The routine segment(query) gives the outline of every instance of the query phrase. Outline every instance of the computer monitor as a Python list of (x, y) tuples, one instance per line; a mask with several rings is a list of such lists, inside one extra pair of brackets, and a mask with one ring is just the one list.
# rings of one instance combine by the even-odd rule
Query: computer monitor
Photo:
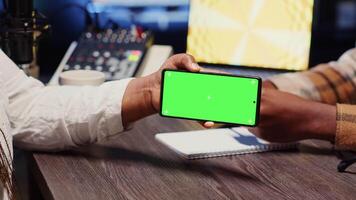
[(311, 42), (313, 13), (314, 0), (191, 0), (187, 44), (187, 53), (192, 54), (198, 62), (204, 63), (264, 68), (294, 70), (298, 71), (307, 69), (309, 64), (309, 58)]

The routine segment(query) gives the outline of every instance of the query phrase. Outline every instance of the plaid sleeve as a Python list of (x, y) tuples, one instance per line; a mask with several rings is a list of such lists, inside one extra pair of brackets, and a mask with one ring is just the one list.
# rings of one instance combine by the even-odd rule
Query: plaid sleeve
[(298, 73), (288, 73), (270, 78), (270, 81), (274, 83), (279, 90), (295, 94), (304, 98), (331, 104), (342, 103), (346, 103), (348, 104), (356, 102), (355, 90), (356, 88), (356, 49), (352, 49), (344, 54), (338, 61), (319, 65), (311, 70)]
[(273, 77), (270, 80), (279, 90), (295, 94), (304, 98), (338, 106), (337, 107), (337, 129), (335, 141), (336, 148), (343, 149), (356, 150), (356, 49), (352, 49), (343, 54), (338, 61), (320, 65), (308, 71), (299, 73), (289, 73)]

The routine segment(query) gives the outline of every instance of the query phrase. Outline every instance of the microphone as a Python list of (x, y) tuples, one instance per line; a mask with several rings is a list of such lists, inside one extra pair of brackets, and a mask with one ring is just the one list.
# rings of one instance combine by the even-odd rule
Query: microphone
[(3, 50), (16, 64), (20, 65), (25, 64), (29, 64), (33, 63), (36, 59), (37, 43), (40, 36), (42, 32), (49, 30), (49, 26), (46, 18), (35, 10), (33, 4), (33, 0), (5, 0), (5, 16), (1, 19), (0, 38), (0, 44)]

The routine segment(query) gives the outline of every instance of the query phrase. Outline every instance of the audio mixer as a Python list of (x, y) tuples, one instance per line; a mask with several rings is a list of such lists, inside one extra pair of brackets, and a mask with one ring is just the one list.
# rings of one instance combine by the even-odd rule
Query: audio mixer
[(135, 27), (130, 29), (119, 29), (115, 30), (109, 29), (102, 32), (84, 32), (77, 42), (73, 42), (61, 63), (63, 66), (63, 71), (74, 70), (96, 70), (104, 73), (107, 81), (113, 80), (117, 80), (134, 76), (143, 58), (146, 51), (153, 43), (153, 37), (151, 33)]

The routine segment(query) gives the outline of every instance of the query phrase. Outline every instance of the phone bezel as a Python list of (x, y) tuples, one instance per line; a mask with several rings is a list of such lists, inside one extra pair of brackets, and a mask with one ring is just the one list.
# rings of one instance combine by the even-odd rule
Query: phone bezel
[(166, 72), (171, 71), (181, 73), (205, 74), (210, 75), (223, 76), (227, 76), (231, 77), (256, 79), (258, 82), (258, 87), (256, 105), (256, 109), (255, 124), (252, 125), (248, 124), (243, 124), (232, 122), (217, 121), (213, 121), (213, 122), (217, 123), (232, 124), (240, 126), (255, 127), (258, 125), (260, 118), (260, 107), (261, 97), (262, 79), (259, 77), (241, 75), (227, 74), (218, 73), (204, 72), (198, 72), (182, 71), (170, 69), (163, 69), (161, 75), (161, 81), (160, 102), (160, 110), (159, 112), (160, 116), (169, 118), (182, 119), (192, 120), (203, 121), (210, 121), (212, 120), (206, 119), (195, 118), (181, 117), (171, 116), (167, 116), (162, 113), (162, 106), (164, 90), (164, 82), (165, 74)]

